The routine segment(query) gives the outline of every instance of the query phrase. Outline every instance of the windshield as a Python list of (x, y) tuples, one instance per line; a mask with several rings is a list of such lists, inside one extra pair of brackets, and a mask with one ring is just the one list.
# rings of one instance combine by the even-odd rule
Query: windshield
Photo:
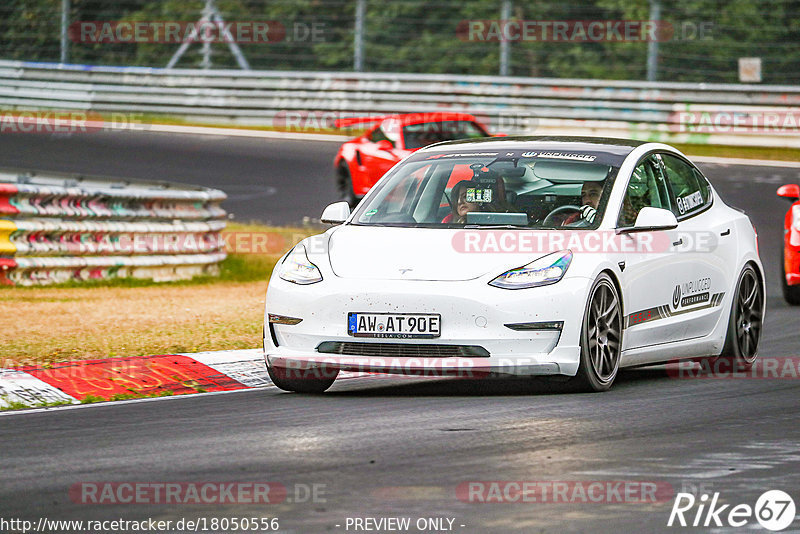
[(425, 146), (443, 141), (487, 137), (488, 135), (484, 130), (475, 123), (471, 121), (459, 120), (452, 120), (448, 121), (434, 121), (407, 125), (403, 127), (404, 145), (406, 149), (413, 150), (421, 148)]
[(505, 226), (556, 229), (560, 228), (593, 229), (599, 225), (617, 168), (602, 163), (554, 159), (514, 157), (503, 159), (494, 154), (435, 154), (412, 158), (397, 166), (391, 173), (359, 207), (353, 219), (353, 224), (370, 225), (424, 227), (472, 227)]

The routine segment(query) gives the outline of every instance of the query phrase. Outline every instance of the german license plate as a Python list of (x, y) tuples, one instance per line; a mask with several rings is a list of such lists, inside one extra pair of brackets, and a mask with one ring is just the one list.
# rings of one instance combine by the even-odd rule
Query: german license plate
[(348, 334), (355, 337), (388, 338), (440, 338), (441, 314), (421, 314), (363, 313), (349, 312), (348, 317)]

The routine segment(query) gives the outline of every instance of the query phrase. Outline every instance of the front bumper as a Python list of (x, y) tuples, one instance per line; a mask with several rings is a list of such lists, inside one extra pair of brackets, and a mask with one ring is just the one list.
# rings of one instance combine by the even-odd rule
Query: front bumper
[[(361, 280), (349, 280), (330, 276), (318, 284), (299, 286), (272, 276), (267, 297), (267, 313), (302, 319), (297, 325), (266, 324), (264, 339), (265, 357), (268, 365), (294, 369), (322, 368), (335, 370), (417, 375), (471, 376), (502, 375), (575, 375), (578, 370), (580, 329), (591, 279), (569, 278), (549, 286), (518, 290), (505, 290), (490, 286), (482, 279), (456, 282)], [(354, 338), (347, 333), (347, 312), (441, 313), (441, 337), (433, 339), (392, 339)], [(319, 345), (332, 342), (352, 347), (360, 343), (393, 345), (395, 352), (364, 355), (344, 352), (334, 354), (318, 352)], [(489, 352), (487, 357), (429, 357), (424, 345), (479, 346)], [(550, 328), (515, 330), (504, 325), (521, 323), (561, 323), (561, 330)], [(402, 350), (410, 345), (419, 345), (411, 352)]]

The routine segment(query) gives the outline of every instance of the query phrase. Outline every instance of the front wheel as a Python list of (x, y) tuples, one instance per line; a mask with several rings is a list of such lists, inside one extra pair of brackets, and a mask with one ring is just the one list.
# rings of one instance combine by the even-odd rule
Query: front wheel
[(752, 265), (747, 265), (741, 273), (733, 295), (726, 340), (721, 356), (730, 362), (734, 370), (747, 370), (751, 368), (757, 357), (757, 348), (763, 324), (764, 296), (761, 280)]
[(574, 381), (581, 390), (598, 392), (610, 389), (618, 373), (622, 346), (622, 312), (621, 301), (615, 285), (609, 276), (603, 272), (597, 279), (591, 289), (585, 310), (581, 335), (581, 350), (579, 368)]
[(286, 391), (302, 393), (321, 393), (327, 390), (333, 383), (338, 375), (338, 369), (332, 371), (326, 368), (302, 369), (289, 369), (272, 366), (268, 364), (267, 369), (269, 375), (273, 383), (279, 388)]
[(350, 172), (346, 163), (344, 161), (337, 167), (337, 187), (340, 198), (348, 203), (352, 209), (357, 205), (358, 199), (355, 195)]

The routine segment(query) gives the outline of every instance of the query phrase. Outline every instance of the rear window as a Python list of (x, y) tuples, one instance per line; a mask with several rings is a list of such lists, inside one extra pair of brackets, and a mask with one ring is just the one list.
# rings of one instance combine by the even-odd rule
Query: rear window
[(376, 143), (383, 140), (386, 140), (391, 142), (394, 147), (395, 143), (387, 137), (380, 126), (379, 126), (369, 134), (369, 138), (372, 142)]
[(412, 150), (421, 148), (425, 146), (443, 141), (486, 137), (487, 133), (475, 123), (471, 121), (434, 121), (407, 125), (403, 127), (404, 144), (406, 149)]

